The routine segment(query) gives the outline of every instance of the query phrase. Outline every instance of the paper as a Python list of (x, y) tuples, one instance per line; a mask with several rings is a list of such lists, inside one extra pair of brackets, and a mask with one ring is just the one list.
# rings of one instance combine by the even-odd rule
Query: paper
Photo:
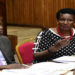
[[(67, 71), (72, 69), (75, 68), (75, 63), (68, 63), (70, 64), (61, 63), (47, 62), (41, 62), (43, 63), (38, 63), (31, 66), (30, 68), (26, 69), (17, 69), (3, 70), (1, 74), (2, 75), (59, 75), (66, 72)], [(71, 75), (73, 73), (69, 74)]]
[(52, 61), (59, 62), (68, 63), (75, 62), (75, 56), (64, 56), (57, 58)]

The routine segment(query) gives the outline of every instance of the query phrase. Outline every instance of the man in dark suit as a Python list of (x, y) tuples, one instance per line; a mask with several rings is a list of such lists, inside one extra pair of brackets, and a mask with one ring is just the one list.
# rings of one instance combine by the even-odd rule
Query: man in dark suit
[(3, 56), (3, 58), (5, 58), (6, 63), (9, 64), (15, 63), (14, 55), (11, 44), (9, 40), (6, 36), (0, 35), (0, 50)]
[(2, 61), (6, 61), (6, 64), (2, 65), (0, 65), (0, 70), (5, 69), (18, 69), (21, 68), (19, 69), (24, 68), (29, 68), (29, 66), (21, 64), (18, 64), (15, 62), (14, 55), (12, 48), (12, 46), (8, 38), (8, 37), (1, 35), (0, 36), (0, 59), (4, 58), (5, 60)]

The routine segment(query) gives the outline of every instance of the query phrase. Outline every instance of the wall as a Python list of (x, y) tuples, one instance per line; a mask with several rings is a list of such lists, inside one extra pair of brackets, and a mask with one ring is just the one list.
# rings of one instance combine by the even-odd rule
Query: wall
[(40, 25), (47, 28), (50, 27), (55, 27), (56, 25), (56, 13), (59, 9), (63, 8), (67, 8), (67, 7), (71, 8), (75, 8), (75, 0), (6, 0), (6, 5), (7, 19), (7, 23), (9, 24), (22, 25), (20, 26), (25, 25), (29, 25), (27, 26), (31, 25), (29, 26), (33, 25), (34, 26), (39, 26)]
[(5, 5), (6, 7), (6, 2), (5, 1), (7, 0), (0, 0), (0, 34), (5, 35), (7, 35), (7, 31), (6, 18), (6, 10)]

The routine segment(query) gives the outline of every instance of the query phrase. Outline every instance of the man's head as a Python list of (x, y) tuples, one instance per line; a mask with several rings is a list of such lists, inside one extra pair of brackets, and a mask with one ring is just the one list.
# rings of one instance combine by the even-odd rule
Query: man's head
[(56, 16), (57, 20), (57, 24), (58, 24), (60, 29), (63, 30), (70, 30), (73, 26), (74, 24), (75, 26), (75, 10), (71, 8), (65, 8), (63, 9), (62, 9), (58, 11)]

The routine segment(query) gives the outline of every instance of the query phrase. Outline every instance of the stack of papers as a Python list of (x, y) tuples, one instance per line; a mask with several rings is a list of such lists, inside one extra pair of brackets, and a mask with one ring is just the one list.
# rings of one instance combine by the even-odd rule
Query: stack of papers
[(75, 63), (75, 56), (64, 56), (57, 58), (52, 61), (58, 62), (67, 63), (71, 63), (71, 62)]
[[(67, 71), (75, 68), (75, 63), (67, 63), (69, 64), (64, 63), (60, 63), (48, 62), (43, 62), (41, 63), (33, 64), (30, 68), (24, 69), (17, 69), (3, 70), (0, 74), (3, 75), (59, 75), (64, 73), (67, 72)], [(68, 74), (73, 75), (73, 72), (69, 72), (69, 73), (65, 75), (70, 75)]]

